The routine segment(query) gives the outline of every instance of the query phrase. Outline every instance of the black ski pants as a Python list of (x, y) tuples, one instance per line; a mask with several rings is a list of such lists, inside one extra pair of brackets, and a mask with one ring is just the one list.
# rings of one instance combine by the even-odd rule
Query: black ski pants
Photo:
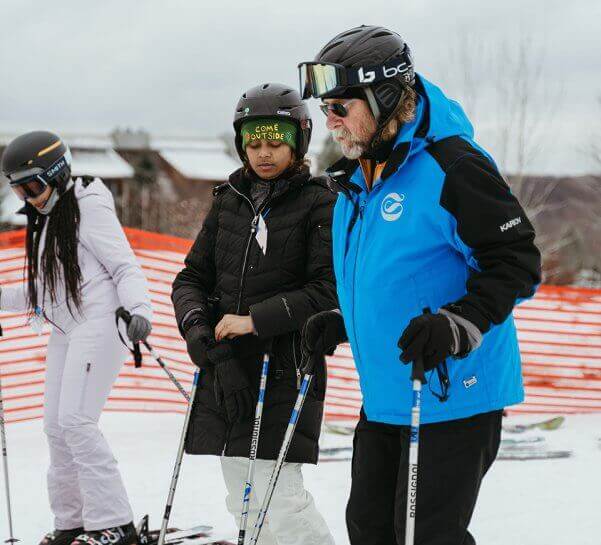
[[(482, 480), (496, 457), (500, 443), (502, 411), (498, 410), (462, 419), (420, 426), (415, 541), (415, 545), (475, 545), (475, 540), (468, 529)], [(352, 486), (346, 512), (347, 527), (351, 545), (404, 545), (408, 472), (409, 427), (369, 422), (361, 410), (361, 417), (355, 432), (352, 467)]]

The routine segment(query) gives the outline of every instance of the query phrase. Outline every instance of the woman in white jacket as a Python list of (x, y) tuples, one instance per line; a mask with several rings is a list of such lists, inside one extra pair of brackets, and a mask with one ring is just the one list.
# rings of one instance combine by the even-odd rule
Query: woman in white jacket
[(133, 315), (126, 333), (133, 343), (147, 338), (151, 328), (151, 307), (146, 281), (116, 216), (112, 195), (100, 179), (72, 179), (70, 150), (54, 133), (37, 131), (20, 136), (9, 144), (2, 157), (2, 170), (16, 194), (25, 201), (24, 213), (28, 216), (26, 244), (27, 278), (25, 285), (1, 287), (0, 309), (4, 311), (28, 311), (35, 321), (45, 319), (53, 326), (47, 352), (44, 409), (44, 428), (50, 448), (50, 466), (48, 472), (48, 490), (51, 508), (55, 516), (55, 530), (44, 537), (39, 545), (99, 545), (107, 543), (125, 545), (137, 544), (132, 512), (116, 461), (98, 426), (99, 416), (127, 353), (119, 338), (115, 320), (115, 310), (121, 305)]

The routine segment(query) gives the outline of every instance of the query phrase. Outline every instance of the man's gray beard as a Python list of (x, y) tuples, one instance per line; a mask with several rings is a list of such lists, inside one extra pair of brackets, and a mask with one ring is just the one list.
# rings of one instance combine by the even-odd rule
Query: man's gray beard
[[(349, 159), (354, 160), (360, 158), (367, 148), (367, 144), (354, 138), (347, 129), (342, 129), (332, 130), (332, 135), (335, 141), (339, 145), (344, 156)], [(345, 137), (344, 141), (337, 140), (340, 136)]]

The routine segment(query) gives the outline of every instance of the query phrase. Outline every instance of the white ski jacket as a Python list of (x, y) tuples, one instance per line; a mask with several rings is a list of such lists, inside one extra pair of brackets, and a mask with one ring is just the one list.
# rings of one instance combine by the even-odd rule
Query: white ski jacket
[[(79, 205), (81, 216), (79, 230), (78, 260), (82, 275), (82, 305), (80, 313), (71, 305), (74, 317), (67, 307), (66, 302), (64, 282), (58, 282), (56, 302), (51, 302), (48, 293), (44, 294), (43, 311), (50, 322), (66, 333), (88, 319), (114, 314), (120, 305), (133, 314), (138, 314), (151, 321), (152, 311), (146, 279), (117, 218), (112, 195), (99, 177), (87, 184), (77, 178), (73, 189)], [(3, 286), (0, 296), (0, 310), (24, 312), (28, 310), (26, 284), (15, 286)], [(44, 244), (46, 230), (44, 225), (40, 243), (40, 255)], [(43, 283), (38, 278), (38, 294), (41, 299), (43, 292)]]

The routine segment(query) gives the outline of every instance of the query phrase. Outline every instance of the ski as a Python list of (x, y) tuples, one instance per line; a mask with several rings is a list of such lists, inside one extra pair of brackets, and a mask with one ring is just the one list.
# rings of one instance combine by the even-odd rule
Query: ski
[(343, 455), (345, 456), (333, 457), (324, 457), (319, 459), (319, 463), (342, 462), (340, 461), (350, 461), (352, 460), (352, 456), (348, 455)]
[[(209, 543), (220, 542), (217, 538), (209, 536), (213, 530), (212, 526), (203, 525), (181, 530), (177, 528), (168, 528), (165, 541), (165, 545), (191, 545), (203, 543)], [(137, 532), (139, 545), (156, 545), (158, 541), (160, 530), (148, 530), (148, 515), (145, 515), (137, 525)]]
[[(209, 539), (204, 543), (211, 543), (216, 539), (210, 536), (213, 529), (211, 526), (197, 526), (191, 528), (168, 533), (165, 540), (165, 545), (188, 544), (193, 542), (190, 540), (199, 539)], [(157, 541), (158, 539), (158, 531), (157, 533)]]
[(520, 461), (533, 460), (556, 459), (562, 459), (572, 457), (572, 451), (562, 451), (530, 450), (500, 450), (497, 457), (497, 460), (516, 460)]
[(193, 537), (195, 536), (185, 537), (180, 539), (176, 541), (172, 541), (170, 538), (165, 541), (166, 545), (172, 544), (173, 545), (177, 544), (178, 545), (235, 545), (234, 538), (229, 538), (225, 539), (212, 536), (199, 536)]
[[(536, 437), (520, 438), (503, 438), (501, 441), (501, 448), (515, 449), (532, 447), (533, 448), (539, 448), (541, 443), (545, 442), (545, 438), (541, 436), (534, 436)], [(348, 445), (349, 446), (331, 447), (320, 448), (320, 461), (324, 461), (322, 457), (329, 458), (340, 454), (352, 452), (352, 446)]]
[[(549, 431), (555, 430), (561, 427), (565, 420), (564, 415), (545, 420), (528, 424), (514, 424), (516, 425), (507, 424), (503, 425), (503, 430), (510, 433), (521, 433), (528, 430), (535, 429), (539, 429)], [(354, 426), (339, 424), (334, 424), (326, 423), (324, 426), (326, 432), (338, 435), (353, 435), (355, 430)]]
[[(503, 424), (503, 431), (509, 433), (522, 433), (529, 430), (536, 429), (551, 431), (555, 430), (561, 427), (565, 420), (564, 416), (553, 417), (553, 418), (537, 422), (526, 424)], [(354, 434), (355, 427), (350, 425), (325, 423), (324, 426), (325, 431), (337, 435), (349, 436)]]
[(501, 447), (506, 446), (514, 446), (512, 445), (518, 446), (530, 444), (538, 444), (544, 442), (545, 438), (541, 436), (535, 436), (531, 437), (511, 438), (501, 438)]
[(556, 430), (561, 427), (565, 420), (565, 416), (559, 416), (547, 420), (526, 424), (503, 424), (503, 431), (509, 433), (522, 433), (529, 430), (536, 429), (549, 431)]
[(325, 423), (324, 426), (326, 432), (338, 435), (353, 435), (355, 430), (355, 426), (346, 425), (342, 424), (337, 424)]
[(518, 439), (506, 438), (501, 439), (500, 446), (500, 450), (533, 450), (537, 449), (540, 450), (545, 448), (545, 439), (542, 437), (533, 437), (531, 438), (523, 438)]
[[(522, 461), (533, 460), (558, 459), (564, 459), (572, 456), (572, 451), (553, 451), (539, 450), (532, 448), (505, 448), (499, 450), (497, 457), (498, 460), (503, 460), (507, 461), (512, 460)], [(342, 456), (338, 456), (324, 457), (319, 459), (319, 463), (325, 463), (349, 461), (353, 458), (349, 455), (344, 455)]]
[(343, 446), (339, 447), (320, 448), (320, 456), (330, 456), (346, 452), (351, 452), (352, 450), (352, 446)]

